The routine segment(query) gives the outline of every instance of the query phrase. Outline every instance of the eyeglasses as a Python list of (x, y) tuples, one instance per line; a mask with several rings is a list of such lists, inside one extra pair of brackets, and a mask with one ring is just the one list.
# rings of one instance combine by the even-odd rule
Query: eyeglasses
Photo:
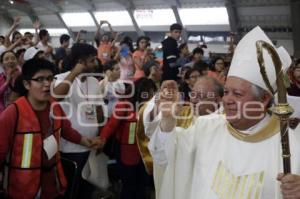
[(55, 78), (55, 77), (51, 75), (52, 76), (44, 77), (42, 76), (40, 77), (29, 79), (30, 80), (37, 82), (41, 84), (50, 82), (51, 83)]

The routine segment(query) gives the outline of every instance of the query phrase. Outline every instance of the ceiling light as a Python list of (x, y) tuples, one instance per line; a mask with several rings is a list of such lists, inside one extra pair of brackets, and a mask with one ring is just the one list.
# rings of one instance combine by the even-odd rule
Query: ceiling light
[(9, 0), (9, 3), (13, 5), (14, 3), (14, 1), (13, 0)]

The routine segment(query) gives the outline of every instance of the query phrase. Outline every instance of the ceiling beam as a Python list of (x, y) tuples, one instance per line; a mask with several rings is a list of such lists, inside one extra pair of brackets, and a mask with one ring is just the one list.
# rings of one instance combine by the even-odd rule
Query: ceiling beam
[(138, 36), (142, 36), (145, 35), (144, 31), (142, 30), (141, 29), (138, 24), (134, 16), (134, 10), (136, 10), (136, 7), (133, 1), (131, 0), (115, 0), (115, 2), (121, 4), (123, 6), (124, 6), (128, 13), (131, 19), (136, 32)]
[(32, 8), (29, 3), (20, 3), (16, 2), (13, 4), (11, 4), (7, 1), (5, 1), (1, 3), (5, 8), (5, 9), (9, 10), (7, 9), (14, 9), (19, 11), (27, 15), (33, 23), (40, 18), (38, 16), (36, 13)]
[(225, 4), (227, 11), (229, 19), (230, 28), (232, 32), (235, 32), (238, 38), (238, 42), (241, 37), (241, 33), (239, 31), (240, 22), (238, 12), (237, 5), (237, 1), (235, 0), (226, 0), (225, 3)]
[(60, 22), (68, 32), (68, 33), (72, 39), (73, 40), (75, 40), (75, 36), (73, 31), (72, 31), (70, 27), (67, 26), (67, 25), (62, 18), (60, 14), (63, 10), (62, 7), (57, 4), (53, 3), (52, 1), (42, 0), (27, 0), (31, 3), (30, 4), (43, 7), (44, 8), (46, 8), (50, 10), (56, 15)]
[(72, 39), (74, 41), (75, 41), (75, 37), (74, 33), (68, 25), (67, 27), (67, 25), (62, 18), (60, 14), (60, 13), (57, 12), (56, 15), (63, 26), (67, 29), (68, 33)]
[(94, 22), (96, 26), (97, 27), (101, 26), (100, 25), (95, 16), (93, 12), (93, 11), (90, 10), (88, 11)]
[(29, 4), (30, 3), (32, 6), (36, 6), (43, 7), (45, 9), (47, 9), (54, 13), (59, 12), (61, 12), (63, 9), (57, 4), (53, 3), (53, 1), (43, 0), (27, 0)]
[(84, 0), (86, 1), (80, 0), (72, 0), (71, 2), (78, 5), (79, 6), (83, 7), (83, 8), (87, 10), (85, 11), (96, 11), (96, 8), (92, 0)]
[(12, 25), (14, 21), (14, 19), (12, 15), (5, 9), (0, 8), (0, 13), (5, 21), (10, 25)]
[(144, 36), (145, 34), (143, 30), (142, 31), (138, 24), (134, 16), (134, 10), (129, 8), (127, 8), (127, 11), (129, 15), (130, 16), (134, 27), (138, 36)]
[(115, 2), (120, 4), (120, 5), (124, 6), (125, 9), (130, 9), (135, 10), (136, 8), (136, 7), (132, 0), (114, 0)]

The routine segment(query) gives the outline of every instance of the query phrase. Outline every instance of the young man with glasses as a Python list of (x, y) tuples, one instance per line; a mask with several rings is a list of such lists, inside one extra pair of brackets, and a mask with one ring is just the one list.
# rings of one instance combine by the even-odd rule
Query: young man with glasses
[(92, 147), (93, 140), (81, 135), (71, 127), (70, 121), (62, 118), (66, 118), (65, 114), (60, 106), (51, 98), (50, 91), (50, 86), (54, 78), (53, 73), (53, 66), (49, 61), (42, 59), (31, 59), (23, 64), (21, 80), (16, 83), (15, 90), (22, 96), (12, 104), (8, 106), (0, 117), (0, 127), (1, 131), (0, 138), (0, 163), (1, 167), (5, 165), (4, 176), (3, 182), (6, 195), (9, 198), (38, 198), (47, 199), (62, 198), (67, 185), (67, 183), (61, 163), (59, 149), (60, 137), (75, 143), (88, 147)]

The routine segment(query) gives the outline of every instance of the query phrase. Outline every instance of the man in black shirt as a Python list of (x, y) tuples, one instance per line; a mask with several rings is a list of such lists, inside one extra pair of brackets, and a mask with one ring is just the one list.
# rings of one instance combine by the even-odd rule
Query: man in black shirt
[(57, 47), (55, 55), (56, 60), (56, 64), (59, 68), (61, 73), (62, 71), (62, 62), (67, 56), (67, 50), (70, 44), (70, 36), (65, 34), (64, 34), (60, 36), (60, 43), (61, 45), (58, 49)]
[(182, 30), (182, 26), (179, 24), (172, 24), (170, 27), (170, 36), (163, 41), (162, 40), (163, 58), (163, 68), (162, 81), (171, 79), (176, 81), (179, 77), (177, 76), (179, 72), (178, 67), (179, 67), (176, 63), (176, 61), (179, 56), (179, 51), (177, 46), (177, 42), (180, 38)]

